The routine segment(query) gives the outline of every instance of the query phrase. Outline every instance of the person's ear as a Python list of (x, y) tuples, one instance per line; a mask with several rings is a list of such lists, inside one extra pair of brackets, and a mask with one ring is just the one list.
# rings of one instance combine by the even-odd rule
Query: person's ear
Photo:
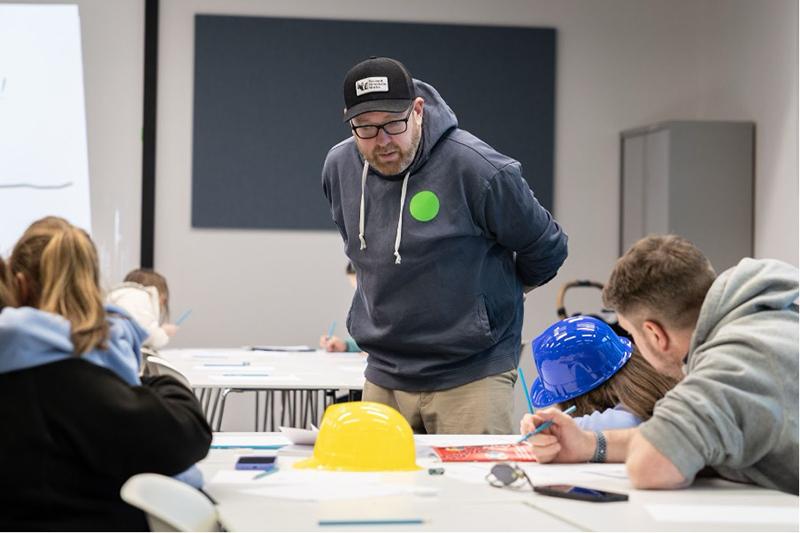
[(30, 285), (27, 279), (23, 273), (19, 272), (14, 275), (14, 283), (16, 292), (17, 300), (21, 306), (29, 305), (30, 292)]
[(418, 97), (414, 100), (413, 109), (414, 113), (421, 119), (422, 119), (424, 112), (424, 100), (422, 97)]
[(670, 346), (670, 338), (666, 331), (658, 322), (651, 320), (645, 320), (642, 325), (642, 330), (645, 337), (651, 346), (656, 346), (660, 352), (667, 352)]

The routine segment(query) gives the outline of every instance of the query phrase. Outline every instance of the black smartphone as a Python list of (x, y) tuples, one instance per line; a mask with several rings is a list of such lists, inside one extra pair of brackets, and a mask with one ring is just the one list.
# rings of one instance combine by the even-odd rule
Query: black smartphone
[(274, 467), (276, 456), (242, 456), (238, 458), (235, 467), (236, 470), (267, 470)]
[(591, 502), (615, 502), (628, 500), (628, 495), (571, 485), (545, 485), (543, 486), (535, 486), (534, 491), (545, 495)]

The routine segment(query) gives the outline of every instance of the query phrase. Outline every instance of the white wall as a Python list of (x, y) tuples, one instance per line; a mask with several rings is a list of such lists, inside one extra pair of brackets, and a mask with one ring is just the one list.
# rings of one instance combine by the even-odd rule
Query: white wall
[(81, 31), (92, 215), (92, 235), (99, 251), (104, 286), (116, 283), (131, 269), (139, 266), (141, 206), (141, 131), (143, 107), (144, 0), (80, 0), (74, 1), (52, 0), (45, 2), (17, 0), (10, 3), (78, 4)]
[[(556, 279), (527, 298), (524, 337), (531, 338), (556, 319), (555, 293), (560, 285), (577, 277), (605, 280), (618, 253), (619, 131), (666, 119), (748, 119), (757, 121), (756, 255), (778, 257), (797, 264), (797, 7), (792, 1), (750, 2), (663, 0), (462, 1), (458, 0), (389, 2), (251, 1), (186, 0), (162, 2), (159, 68), (156, 265), (170, 280), (174, 312), (194, 308), (174, 346), (225, 346), (256, 342), (313, 344), (334, 318), (343, 325), (351, 293), (342, 271), (345, 261), (336, 232), (194, 230), (190, 228), (193, 55), (193, 15), (197, 13), (539, 26), (557, 27), (557, 58), (555, 215), (570, 235), (570, 256)], [(594, 312), (599, 308), (598, 292), (568, 296), (568, 311)], [(529, 358), (523, 359), (523, 369), (533, 375)]]
[(755, 2), (748, 0), (705, 0), (703, 7), (704, 30), (701, 35), (698, 70), (701, 76), (699, 116), (705, 119), (756, 120), (755, 251), (755, 256), (775, 258), (798, 265), (798, 3), (794, 0), (772, 0)]

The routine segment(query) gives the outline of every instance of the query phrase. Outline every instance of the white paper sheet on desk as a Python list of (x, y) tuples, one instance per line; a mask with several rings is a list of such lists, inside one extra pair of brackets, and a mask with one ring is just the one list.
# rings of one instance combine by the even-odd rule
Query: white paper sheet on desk
[(315, 426), (312, 430), (288, 427), (280, 426), (279, 428), (282, 433), (292, 444), (299, 445), (314, 445), (316, 441), (319, 430)]
[(235, 372), (220, 374), (212, 374), (208, 375), (208, 380), (216, 382), (265, 382), (271, 382), (278, 381), (285, 382), (289, 381), (293, 382), (300, 381), (300, 378), (292, 374), (286, 375), (271, 375), (268, 373), (253, 373), (241, 372), (238, 370)]
[[(622, 489), (627, 489), (628, 480), (624, 464), (548, 464), (526, 463), (518, 465), (527, 472), (535, 485), (566, 483), (573, 484), (582, 484), (590, 486), (601, 484), (606, 485), (610, 483)], [(447, 463), (439, 465), (445, 469), (445, 476), (464, 482), (478, 484), (486, 484), (485, 476), (489, 473), (493, 463)]]
[(482, 445), (505, 444), (511, 444), (516, 442), (520, 439), (520, 435), (451, 435), (415, 435), (415, 443), (420, 447), (443, 446), (469, 446)]
[(746, 506), (702, 505), (651, 504), (644, 507), (656, 521), (673, 522), (727, 523), (768, 524), (798, 524), (798, 507)]
[(352, 499), (396, 495), (436, 496), (437, 491), (433, 488), (416, 485), (414, 481), (416, 477), (414, 473), (407, 475), (403, 474), (331, 472), (308, 470), (297, 470), (289, 467), (263, 479), (269, 480), (258, 488), (242, 490), (243, 493), (267, 497), (309, 501), (325, 501), (341, 499)]
[(255, 345), (253, 346), (248, 346), (245, 348), (255, 351), (278, 352), (312, 352), (316, 351), (316, 349), (306, 345), (277, 346), (275, 345)]
[(290, 445), (289, 441), (284, 435), (266, 434), (240, 433), (230, 432), (218, 432), (213, 434), (211, 447), (239, 447), (244, 448), (264, 446)]
[(261, 472), (256, 470), (221, 470), (216, 472), (208, 483), (209, 484), (240, 484), (263, 483), (266, 479), (266, 477), (255, 479), (253, 478)]

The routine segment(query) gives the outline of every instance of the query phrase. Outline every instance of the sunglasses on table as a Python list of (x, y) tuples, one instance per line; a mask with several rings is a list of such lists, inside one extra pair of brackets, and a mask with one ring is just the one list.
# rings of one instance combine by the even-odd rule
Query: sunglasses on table
[(486, 479), (491, 486), (499, 488), (508, 487), (514, 489), (520, 489), (524, 488), (526, 484), (533, 490), (534, 487), (532, 481), (524, 470), (516, 464), (512, 463), (497, 463), (491, 468), (490, 472), (486, 475)]

